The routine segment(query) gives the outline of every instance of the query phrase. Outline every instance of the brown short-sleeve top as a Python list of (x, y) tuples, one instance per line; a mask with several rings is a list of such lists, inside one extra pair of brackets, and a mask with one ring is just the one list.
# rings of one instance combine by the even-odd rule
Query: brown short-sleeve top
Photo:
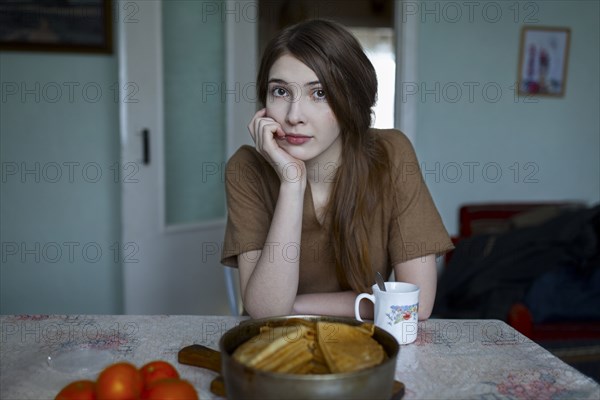
[[(259, 250), (271, 252), (283, 252), (284, 257), (299, 257), (300, 267), (298, 294), (340, 291), (330, 239), (327, 217), (321, 225), (316, 216), (309, 182), (305, 191), (301, 238), (301, 243), (265, 243), (275, 209), (280, 183), (278, 176), (265, 159), (252, 146), (242, 146), (228, 161), (225, 172), (228, 216), (221, 261), (224, 265), (237, 267), (239, 255), (252, 250)], [(369, 232), (369, 251), (373, 269), (388, 278), (395, 264), (433, 253), (440, 254), (454, 248), (423, 179), (413, 147), (404, 134), (396, 130), (373, 130), (372, 134), (384, 143), (391, 157), (393, 169), (390, 174), (394, 190), (389, 191), (389, 196), (373, 210)]]

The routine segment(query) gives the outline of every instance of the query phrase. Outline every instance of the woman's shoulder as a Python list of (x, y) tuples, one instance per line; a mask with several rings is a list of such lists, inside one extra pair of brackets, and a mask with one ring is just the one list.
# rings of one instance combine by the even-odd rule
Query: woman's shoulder
[(227, 162), (227, 170), (241, 168), (250, 168), (254, 170), (258, 169), (262, 169), (269, 166), (264, 157), (260, 155), (256, 149), (252, 146), (248, 145), (243, 145), (231, 156)]
[(243, 145), (235, 151), (228, 161), (228, 163), (235, 162), (245, 162), (249, 163), (254, 162), (258, 162), (262, 159), (264, 159), (253, 146), (247, 145)]
[(265, 159), (253, 146), (247, 145), (243, 145), (231, 156), (227, 162), (225, 170), (225, 175), (228, 182), (234, 181), (239, 183), (239, 181), (249, 182), (255, 184), (264, 180), (272, 180), (272, 168)]
[(407, 151), (414, 152), (412, 144), (408, 138), (404, 133), (399, 130), (395, 129), (381, 129), (371, 128), (370, 130), (374, 137), (384, 145), (390, 155), (394, 156), (406, 153)]

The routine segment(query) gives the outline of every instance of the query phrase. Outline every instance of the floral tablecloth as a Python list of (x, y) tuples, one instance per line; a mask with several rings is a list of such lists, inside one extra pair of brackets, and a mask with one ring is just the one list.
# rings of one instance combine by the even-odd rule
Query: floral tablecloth
[[(162, 359), (174, 363), (183, 378), (193, 383), (203, 399), (217, 398), (209, 391), (210, 382), (217, 376), (214, 372), (176, 363), (179, 349), (192, 344), (201, 344), (218, 350), (218, 342), (222, 334), (239, 323), (244, 318), (213, 316), (164, 316), (10, 315), (0, 317), (0, 399), (52, 399), (65, 384), (77, 379), (95, 379), (102, 368), (110, 363), (125, 360), (139, 366), (156, 359)], [(406, 384), (405, 399), (600, 399), (600, 385), (566, 364), (501, 321), (491, 320), (432, 320), (419, 323), (418, 338), (413, 344), (402, 346), (396, 368), (396, 379)]]

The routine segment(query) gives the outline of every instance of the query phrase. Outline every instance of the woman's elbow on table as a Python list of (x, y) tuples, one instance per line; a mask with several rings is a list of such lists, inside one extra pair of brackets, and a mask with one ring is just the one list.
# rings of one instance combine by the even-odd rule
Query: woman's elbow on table
[(280, 302), (273, 301), (266, 304), (257, 304), (244, 298), (243, 301), (244, 310), (254, 319), (267, 318), (288, 315), (292, 314), (292, 308), (286, 306)]
[(423, 309), (420, 305), (419, 307), (418, 312), (418, 317), (419, 321), (424, 321), (430, 318), (432, 311), (432, 309), (431, 308), (427, 309)]
[(394, 267), (396, 281), (407, 282), (415, 284), (420, 287), (418, 315), (419, 320), (427, 320), (431, 315), (435, 299), (437, 284), (437, 272), (435, 258), (435, 253), (421, 257), (396, 264)]

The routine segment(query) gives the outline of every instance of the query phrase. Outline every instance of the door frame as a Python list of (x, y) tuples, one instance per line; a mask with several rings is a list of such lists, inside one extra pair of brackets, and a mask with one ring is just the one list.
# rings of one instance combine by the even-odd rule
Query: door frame
[(405, 0), (396, 0), (394, 11), (394, 29), (396, 41), (396, 77), (395, 100), (395, 114), (394, 119), (396, 128), (402, 131), (410, 140), (415, 145), (417, 137), (417, 112), (418, 102), (415, 96), (411, 96), (405, 101), (403, 101), (402, 85), (407, 82), (418, 83), (418, 56), (419, 34), (419, 26), (420, 22), (418, 18), (408, 18), (404, 15), (404, 11), (408, 7), (404, 5), (410, 1)]
[[(223, 83), (227, 91), (237, 87), (241, 88), (232, 96), (228, 95), (225, 99), (225, 114), (226, 160), (230, 158), (239, 147), (245, 144), (252, 144), (247, 129), (248, 118), (257, 111), (254, 99), (244, 98), (248, 94), (247, 85), (254, 85), (257, 71), (258, 33), (258, 15), (254, 18), (246, 12), (241, 19), (239, 15), (222, 13), (224, 18), (225, 58), (225, 79)], [(166, 225), (164, 187), (165, 189), (165, 178), (164, 167), (158, 170), (157, 194), (160, 216), (161, 232), (172, 233), (211, 228), (225, 222), (226, 217), (203, 222), (172, 226)], [(150, 89), (154, 94), (159, 113), (154, 115), (156, 128), (152, 137), (152, 158), (157, 160), (156, 165), (164, 165), (164, 113), (162, 80), (158, 80)], [(129, 104), (126, 100), (119, 103), (121, 144), (123, 147), (131, 138), (129, 134), (131, 128), (128, 124), (127, 116)], [(122, 61), (127, 50), (126, 26), (132, 21), (122, 18), (119, 23), (118, 58)], [(160, 7), (162, 0), (155, 3), (150, 14), (146, 13), (145, 18), (158, 27), (158, 32), (162, 32), (161, 12)], [(156, 76), (162, 76), (162, 37), (155, 37), (157, 55), (157, 59), (152, 67)], [(119, 61), (119, 80), (122, 86), (131, 83), (126, 65)], [(243, 0), (225, 0), (223, 6), (225, 10), (237, 10), (235, 3), (243, 3)], [(128, 0), (118, 0), (119, 3), (124, 3), (124, 7), (129, 9), (132, 2)], [(236, 101), (237, 97), (244, 101)], [(138, 153), (142, 153), (141, 146)]]
[[(226, 14), (225, 27), (225, 84), (227, 89), (237, 88), (235, 84), (239, 84), (239, 98), (245, 101), (235, 101), (235, 97), (227, 96), (226, 101), (226, 161), (230, 158), (238, 148), (245, 144), (252, 145), (251, 138), (247, 129), (249, 118), (257, 111), (256, 102), (244, 97), (248, 94), (246, 90), (248, 84), (255, 84), (257, 75), (258, 55), (258, 5), (254, 20), (251, 14), (244, 13), (245, 17), (237, 19), (230, 14)], [(240, 315), (243, 308), (239, 286), (239, 273), (231, 267), (223, 267), (231, 312), (234, 315)], [(226, 4), (227, 10), (238, 9), (242, 7), (234, 8), (235, 4), (241, 1), (227, 0)]]
[[(123, 165), (135, 164), (137, 179), (146, 181), (142, 191), (139, 187), (133, 190), (130, 183), (121, 182), (121, 215), (123, 240), (144, 236), (148, 231), (169, 236), (196, 232), (201, 233), (220, 229), (224, 231), (226, 216), (212, 220), (175, 226), (168, 226), (165, 218), (166, 208), (164, 158), (164, 127), (162, 15), (162, 1), (138, 3), (127, 0), (117, 0), (118, 11), (128, 11), (127, 18), (118, 18), (118, 64), (119, 86), (123, 93), (123, 97), (139, 90), (139, 99), (132, 95), (119, 102), (120, 122), (121, 161)], [(257, 32), (257, 19), (243, 18), (224, 12), (212, 18), (222, 18), (224, 37), (225, 78), (223, 84), (227, 88), (245, 88), (245, 83), (253, 84), (256, 74)], [(255, 99), (243, 99), (243, 92), (225, 98), (225, 131), (226, 149), (223, 160), (228, 159), (238, 147), (249, 142), (249, 135), (246, 127), (248, 116), (255, 113)], [(127, 64), (127, 50), (141, 41), (155, 44), (147, 52), (145, 69), (131, 69)], [(240, 303), (236, 288), (237, 275), (231, 268), (223, 267), (230, 311), (235, 315), (239, 315)], [(144, 165), (139, 162), (143, 151), (142, 138), (137, 134), (146, 128), (150, 130), (150, 164)], [(145, 226), (128, 222), (142, 218), (147, 211), (158, 214), (158, 223), (151, 222)], [(240, 0), (227, 0), (222, 3), (223, 10), (240, 9)], [(127, 265), (122, 264), (123, 275), (123, 291), (127, 285)], [(125, 291), (122, 296), (125, 313), (131, 308)], [(128, 117), (134, 111), (144, 122), (144, 126)], [(135, 84), (143, 81), (145, 86), (141, 88)], [(225, 176), (222, 170), (220, 176)]]

